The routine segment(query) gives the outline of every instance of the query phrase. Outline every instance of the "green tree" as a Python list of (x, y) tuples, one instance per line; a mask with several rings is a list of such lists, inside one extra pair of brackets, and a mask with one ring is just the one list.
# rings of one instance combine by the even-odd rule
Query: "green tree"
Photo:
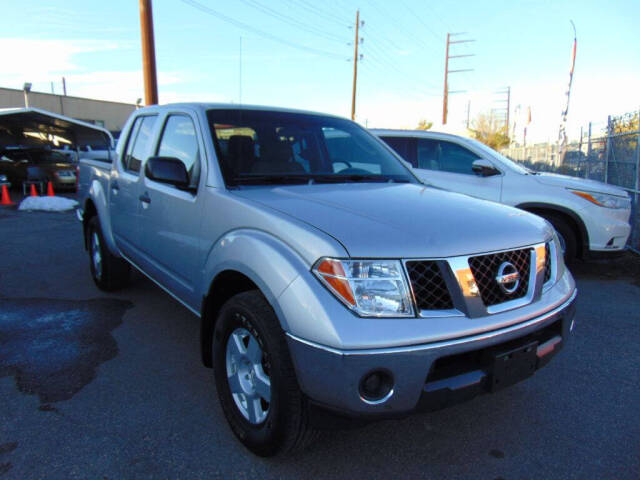
[(496, 150), (502, 147), (508, 146), (510, 143), (510, 139), (508, 135), (507, 128), (504, 124), (491, 115), (485, 114), (479, 114), (472, 122), (472, 128), (469, 129), (473, 138)]
[(416, 130), (429, 130), (433, 126), (433, 122), (430, 122), (425, 119), (421, 119), (419, 122), (417, 128), (416, 126)]

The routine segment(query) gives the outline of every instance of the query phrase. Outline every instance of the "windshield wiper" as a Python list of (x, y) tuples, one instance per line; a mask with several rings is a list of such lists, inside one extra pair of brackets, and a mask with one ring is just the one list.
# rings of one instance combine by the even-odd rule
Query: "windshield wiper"
[(309, 183), (312, 179), (312, 175), (298, 174), (276, 174), (272, 175), (252, 174), (241, 174), (233, 177), (232, 182), (234, 185), (249, 184), (302, 184)]
[(338, 174), (330, 175), (316, 175), (313, 179), (314, 183), (366, 183), (370, 182), (379, 183), (393, 182), (402, 183), (407, 183), (410, 181), (403, 177), (388, 176), (373, 174), (350, 174), (344, 175)]

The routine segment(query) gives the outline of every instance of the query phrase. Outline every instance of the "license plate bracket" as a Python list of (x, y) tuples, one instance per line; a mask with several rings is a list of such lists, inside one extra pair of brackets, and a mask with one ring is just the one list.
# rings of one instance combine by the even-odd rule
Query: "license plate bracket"
[(537, 350), (538, 342), (534, 341), (507, 351), (498, 352), (494, 355), (491, 379), (491, 391), (496, 391), (514, 384), (533, 375), (537, 366)]

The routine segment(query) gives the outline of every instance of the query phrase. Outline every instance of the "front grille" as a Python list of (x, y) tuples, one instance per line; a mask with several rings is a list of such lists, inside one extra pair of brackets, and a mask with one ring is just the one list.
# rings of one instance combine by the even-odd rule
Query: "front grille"
[(406, 263), (406, 267), (413, 291), (418, 310), (430, 310), (453, 309), (453, 303), (440, 269), (438, 263), (434, 261), (410, 261)]
[(543, 283), (547, 283), (551, 278), (551, 262), (552, 262), (551, 258), (551, 254), (550, 250), (549, 243), (545, 243), (545, 258), (544, 275), (544, 279)]
[[(469, 258), (469, 264), (479, 290), (482, 299), (486, 307), (523, 297), (525, 296), (528, 290), (532, 248), (516, 250), (472, 257)], [(507, 293), (500, 286), (496, 279), (500, 267), (503, 262), (509, 262), (515, 267), (520, 276), (518, 287), (513, 293)]]

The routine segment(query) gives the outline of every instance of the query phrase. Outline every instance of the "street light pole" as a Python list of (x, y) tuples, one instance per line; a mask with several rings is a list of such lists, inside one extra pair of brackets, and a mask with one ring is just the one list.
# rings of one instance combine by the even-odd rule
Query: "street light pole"
[(141, 33), (144, 81), (145, 99), (146, 105), (153, 105), (158, 103), (158, 95), (154, 38), (153, 26), (152, 7), (151, 0), (139, 0), (140, 17), (141, 25)]

